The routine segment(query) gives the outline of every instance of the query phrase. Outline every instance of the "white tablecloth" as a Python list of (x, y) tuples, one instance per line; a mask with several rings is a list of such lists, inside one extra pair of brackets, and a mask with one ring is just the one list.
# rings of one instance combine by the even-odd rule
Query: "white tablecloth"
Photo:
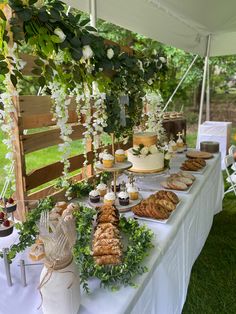
[[(126, 287), (116, 292), (112, 292), (100, 288), (97, 279), (90, 280), (91, 295), (82, 294), (82, 304), (78, 314), (145, 314), (168, 314), (181, 313), (186, 297), (190, 277), (191, 269), (205, 242), (211, 227), (214, 215), (222, 209), (223, 183), (220, 162), (220, 155), (215, 155), (214, 159), (208, 161), (206, 170), (202, 175), (198, 175), (193, 187), (189, 194), (179, 194), (183, 201), (167, 224), (153, 223), (147, 223), (155, 235), (154, 241), (155, 247), (145, 262), (150, 271), (136, 279), (138, 288)], [(20, 283), (20, 270), (17, 264), (20, 258), (27, 258), (27, 253), (19, 255), (13, 262), (12, 267), (13, 286), (8, 288), (3, 268), (3, 261), (0, 261), (0, 314), (42, 314), (41, 310), (36, 310), (40, 303), (40, 297), (37, 288), (41, 266), (31, 266), (27, 268), (27, 287), (22, 287)], [(0, 240), (0, 248), (5, 246), (10, 241), (15, 241), (16, 237), (15, 233), (10, 237)], [(158, 186), (151, 180), (146, 180), (143, 184), (145, 189)], [(180, 154), (173, 163), (173, 167), (177, 168), (184, 157)], [(149, 192), (142, 192), (143, 196), (149, 196)]]

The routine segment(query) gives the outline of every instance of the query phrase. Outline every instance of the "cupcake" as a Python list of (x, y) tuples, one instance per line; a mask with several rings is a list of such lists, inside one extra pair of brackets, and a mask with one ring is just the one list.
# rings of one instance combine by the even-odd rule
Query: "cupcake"
[(102, 159), (103, 165), (105, 168), (111, 168), (113, 166), (114, 162), (114, 158), (111, 154), (105, 153), (103, 155), (103, 161)]
[(116, 197), (115, 193), (111, 192), (108, 192), (104, 197), (104, 204), (111, 205), (113, 205), (115, 202)]
[[(120, 192), (120, 183), (116, 182), (116, 192)], [(114, 191), (114, 181), (112, 181), (111, 186), (113, 193)]]
[(138, 190), (136, 186), (132, 186), (128, 188), (127, 191), (131, 200), (137, 200), (139, 196), (139, 194)]
[(0, 206), (5, 209), (8, 213), (11, 213), (15, 211), (17, 207), (17, 205), (14, 199), (10, 197), (11, 198), (3, 198), (3, 199), (1, 198), (0, 202)]
[(126, 155), (125, 157), (125, 151), (123, 149), (119, 149), (115, 151), (115, 158), (116, 162), (124, 162), (125, 160)]
[(102, 198), (107, 192), (107, 185), (103, 183), (100, 183), (96, 188), (96, 189), (99, 193)]
[(100, 195), (98, 191), (96, 190), (92, 190), (89, 194), (89, 198), (91, 203), (98, 203), (100, 200)]
[(129, 203), (129, 193), (127, 192), (123, 191), (119, 193), (118, 196), (119, 200), (119, 204), (122, 206), (127, 206)]

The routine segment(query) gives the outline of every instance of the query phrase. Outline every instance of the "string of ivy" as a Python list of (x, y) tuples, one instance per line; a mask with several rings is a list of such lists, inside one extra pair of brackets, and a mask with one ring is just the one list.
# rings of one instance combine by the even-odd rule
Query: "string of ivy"
[[(10, 21), (10, 28), (13, 35), (13, 39), (20, 47), (27, 44), (37, 57), (33, 73), (39, 75), (39, 84), (44, 87), (49, 82), (58, 81), (67, 89), (69, 93), (79, 86), (83, 89), (85, 85), (92, 89), (92, 82), (96, 81), (100, 91), (106, 93), (107, 120), (108, 124), (105, 131), (109, 133), (115, 132), (117, 137), (124, 133), (129, 133), (140, 120), (142, 109), (142, 98), (145, 94), (146, 89), (150, 89), (152, 82), (158, 81), (160, 77), (166, 70), (166, 65), (161, 60), (161, 55), (157, 53), (148, 57), (136, 53), (130, 54), (123, 52), (119, 46), (107, 42), (98, 34), (96, 29), (88, 25), (90, 19), (84, 19), (78, 11), (73, 9), (68, 13), (68, 6), (58, 0), (47, 0), (41, 5), (35, 0), (9, 0), (5, 2), (12, 8), (13, 15)], [(3, 48), (0, 57), (0, 73), (7, 74), (9, 65), (14, 63), (5, 52), (4, 48), (9, 43), (9, 39), (6, 28), (6, 17), (0, 9), (0, 18), (3, 23), (3, 29), (0, 33)], [(120, 109), (119, 96), (124, 95), (129, 95), (129, 103), (126, 107), (127, 122), (125, 126), (120, 123)], [(85, 46), (90, 46), (94, 55), (87, 61), (83, 63), (83, 50)], [(12, 83), (15, 87), (19, 79), (24, 79), (21, 73), (13, 70), (11, 74)], [(63, 41), (55, 31), (59, 28), (66, 37)], [(115, 55), (110, 59), (106, 53), (111, 48)]]
[(88, 282), (89, 278), (94, 277), (98, 278), (102, 287), (109, 288), (113, 290), (119, 289), (122, 286), (129, 286), (127, 285), (135, 286), (134, 279), (137, 275), (141, 275), (148, 270), (146, 266), (143, 265), (144, 259), (148, 254), (150, 250), (153, 246), (152, 242), (153, 232), (144, 225), (140, 226), (137, 221), (131, 218), (127, 219), (124, 216), (120, 218), (119, 227), (122, 235), (127, 238), (128, 242), (127, 247), (123, 253), (122, 262), (121, 264), (112, 266), (113, 265), (100, 266), (95, 263), (91, 253), (91, 242), (93, 230), (92, 223), (95, 214), (95, 210), (87, 207), (80, 207), (80, 211), (75, 213), (78, 238), (73, 251), (76, 262), (79, 266), (81, 283), (85, 291), (89, 292), (89, 286)]

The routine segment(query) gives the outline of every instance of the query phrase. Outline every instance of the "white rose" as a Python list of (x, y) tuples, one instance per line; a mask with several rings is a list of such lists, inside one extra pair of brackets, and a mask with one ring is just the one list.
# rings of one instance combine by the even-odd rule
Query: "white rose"
[(112, 48), (109, 48), (107, 51), (107, 55), (108, 59), (112, 59), (114, 55), (114, 52)]
[(156, 146), (157, 145), (151, 145), (149, 148), (149, 152), (152, 154), (154, 154), (158, 152), (158, 150)]
[(162, 63), (166, 63), (166, 59), (163, 57), (161, 57), (159, 58)]
[(166, 153), (165, 155), (165, 159), (168, 160), (172, 159), (171, 158), (171, 154), (170, 153)]
[(62, 43), (65, 39), (66, 37), (66, 36), (62, 30), (58, 27), (54, 30), (54, 34), (58, 36)]
[(141, 155), (142, 155), (146, 156), (149, 152), (149, 151), (148, 147), (143, 147), (141, 150)]
[(85, 47), (84, 45), (82, 50), (83, 56), (83, 58), (86, 60), (91, 58), (92, 56), (93, 58), (93, 52), (90, 46), (89, 45), (85, 45)]

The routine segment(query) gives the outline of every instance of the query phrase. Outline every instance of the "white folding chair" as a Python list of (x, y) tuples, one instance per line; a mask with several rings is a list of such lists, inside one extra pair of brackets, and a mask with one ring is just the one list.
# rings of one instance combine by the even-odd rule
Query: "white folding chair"
[[(234, 153), (236, 153), (236, 146), (235, 145), (231, 145), (229, 148), (229, 152), (228, 150), (229, 155), (232, 155), (233, 157)], [(236, 171), (236, 163), (235, 160), (231, 168), (235, 173)]]
[(232, 166), (234, 163), (235, 162), (234, 159), (233, 155), (226, 155), (224, 159), (225, 165), (225, 169), (228, 177), (226, 181), (230, 183), (230, 186), (224, 193), (225, 196), (227, 193), (234, 192), (234, 193), (236, 197), (236, 182), (232, 181), (234, 180), (232, 179), (235, 174), (234, 173), (230, 175), (230, 173), (228, 167)]

